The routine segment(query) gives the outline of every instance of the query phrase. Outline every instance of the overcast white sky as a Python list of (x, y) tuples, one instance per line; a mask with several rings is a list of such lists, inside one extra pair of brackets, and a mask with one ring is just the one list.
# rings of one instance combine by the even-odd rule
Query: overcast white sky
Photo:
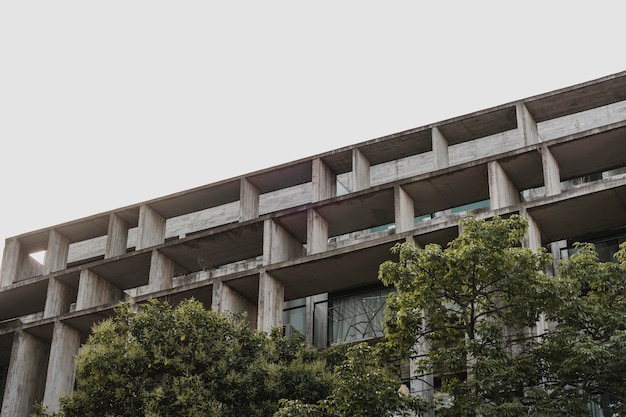
[(618, 1), (356, 1), (157, 1), (48, 1), (0, 1), (0, 250), (6, 238), (308, 156), (623, 71), (626, 67), (623, 5)]

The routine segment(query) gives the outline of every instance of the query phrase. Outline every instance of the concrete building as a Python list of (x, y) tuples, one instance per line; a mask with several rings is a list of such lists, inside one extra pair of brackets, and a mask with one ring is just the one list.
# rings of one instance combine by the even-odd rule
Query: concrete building
[[(58, 408), (58, 396), (71, 391), (74, 383), (74, 357), (93, 324), (113, 314), (114, 307), (124, 298), (139, 303), (155, 296), (174, 303), (191, 296), (222, 311), (247, 312), (251, 326), (265, 330), (278, 325), (301, 330), (309, 343), (319, 346), (381, 336), (380, 323), (385, 292), (376, 279), (379, 264), (391, 257), (390, 248), (399, 241), (445, 244), (458, 235), (457, 220), (471, 210), (481, 217), (519, 213), (529, 218), (528, 247), (549, 247), (556, 257), (565, 256), (573, 241), (598, 241), (610, 254), (626, 234), (626, 71), (597, 80), (376, 139), (264, 170), (6, 239), (0, 275), (0, 383), (1, 417), (27, 417), (34, 402), (43, 401), (52, 411)], [(45, 261), (42, 265), (29, 255), (45, 250)]]

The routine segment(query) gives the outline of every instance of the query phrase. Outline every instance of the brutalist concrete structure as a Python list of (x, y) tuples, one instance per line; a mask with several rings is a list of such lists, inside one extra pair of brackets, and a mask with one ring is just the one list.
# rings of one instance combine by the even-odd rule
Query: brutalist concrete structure
[[(421, 246), (432, 242), (444, 245), (458, 235), (457, 221), (469, 211), (484, 217), (520, 213), (531, 221), (526, 244), (530, 247), (550, 247), (556, 258), (567, 255), (567, 248), (575, 241), (605, 242), (608, 251), (625, 238), (626, 210), (626, 71), (593, 81), (350, 146), (271, 168), (6, 239), (0, 275), (0, 388), (3, 417), (27, 417), (34, 402), (43, 401), (52, 411), (58, 408), (58, 396), (71, 391), (74, 383), (74, 357), (93, 324), (113, 314), (114, 307), (123, 299), (137, 304), (154, 296), (174, 303), (191, 296), (220, 311), (246, 312), (251, 326), (265, 330), (278, 326), (301, 329), (309, 343), (321, 347), (347, 340), (381, 336), (376, 324), (381, 312), (377, 272), (380, 263), (391, 257), (390, 247), (407, 240)], [(28, 255), (45, 250), (45, 262), (41, 264)]]

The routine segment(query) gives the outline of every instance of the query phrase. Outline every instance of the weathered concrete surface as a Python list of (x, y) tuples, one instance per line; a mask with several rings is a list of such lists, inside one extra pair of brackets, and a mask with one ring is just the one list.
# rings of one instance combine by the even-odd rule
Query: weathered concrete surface
[(73, 328), (59, 321), (54, 324), (53, 335), (48, 364), (43, 403), (47, 408), (48, 412), (54, 412), (59, 411), (60, 405), (59, 400), (62, 395), (68, 395), (73, 391), (75, 378), (75, 357), (78, 353), (81, 341), (80, 332)]
[(28, 417), (33, 410), (33, 405), (43, 399), (45, 381), (48, 362), (49, 345), (24, 331), (20, 331), (15, 334), (5, 389), (0, 417)]

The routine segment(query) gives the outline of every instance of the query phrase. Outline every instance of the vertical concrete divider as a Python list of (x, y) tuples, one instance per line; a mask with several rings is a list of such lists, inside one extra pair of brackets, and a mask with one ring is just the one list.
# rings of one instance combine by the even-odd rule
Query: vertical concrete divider
[(71, 394), (74, 386), (75, 376), (75, 355), (77, 355), (80, 347), (81, 339), (79, 331), (57, 320), (54, 325), (53, 335), (49, 358), (43, 403), (47, 408), (49, 412), (55, 412), (59, 411), (60, 405), (59, 401), (61, 396)]
[(278, 280), (265, 271), (260, 273), (259, 286), (258, 316), (257, 325), (257, 329), (268, 332), (275, 327), (283, 326), (282, 320), (284, 301), (284, 285)]
[(33, 405), (43, 400), (44, 391), (50, 347), (47, 343), (20, 329), (14, 336), (10, 362), (0, 417), (28, 417), (33, 411)]

